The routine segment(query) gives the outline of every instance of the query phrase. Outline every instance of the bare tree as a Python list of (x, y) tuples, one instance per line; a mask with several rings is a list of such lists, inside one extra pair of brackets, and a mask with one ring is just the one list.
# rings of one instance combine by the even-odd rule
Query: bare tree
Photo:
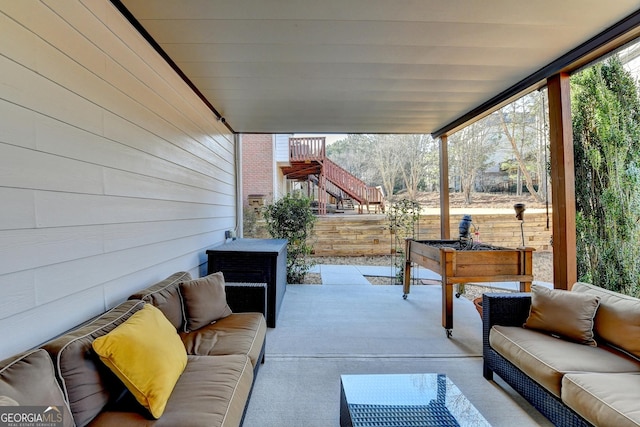
[[(522, 177), (529, 192), (539, 201), (544, 202), (547, 176), (546, 169), (546, 145), (547, 137), (544, 119), (546, 98), (546, 92), (534, 92), (504, 107), (496, 113), (499, 120), (499, 125), (502, 133), (507, 139), (511, 145), (516, 162), (517, 194), (522, 195)], [(541, 185), (536, 189), (534, 185), (534, 180), (531, 173), (533, 169), (536, 173)]]
[(439, 166), (437, 142), (429, 135), (420, 134), (412, 135), (357, 134), (359, 135), (350, 135), (345, 139), (336, 142), (327, 147), (327, 153), (331, 159), (350, 172), (364, 181), (369, 185), (381, 185), (387, 196), (392, 196), (397, 186), (403, 186), (406, 190), (410, 199), (415, 199), (419, 188), (428, 180), (437, 182)]
[(415, 201), (420, 184), (424, 182), (429, 168), (435, 166), (436, 173), (438, 168), (438, 164), (428, 163), (433, 162), (435, 156), (430, 154), (437, 153), (438, 146), (431, 136), (426, 134), (411, 134), (407, 135), (397, 135), (398, 146), (401, 147), (401, 160), (402, 162), (401, 173), (408, 198)]
[(462, 129), (449, 137), (448, 141), (449, 151), (450, 173), (454, 174), (454, 186), (456, 176), (459, 180), (460, 188), (464, 196), (465, 204), (471, 204), (475, 181), (479, 171), (486, 169), (490, 157), (496, 150), (497, 142), (493, 130), (493, 118), (489, 116)]
[(349, 134), (346, 138), (335, 142), (326, 147), (328, 157), (350, 173), (368, 183), (374, 178), (371, 172), (371, 166), (366, 155), (368, 144), (368, 140), (365, 139), (363, 135), (357, 134)]
[(392, 195), (397, 181), (401, 173), (401, 149), (392, 135), (366, 134), (350, 134), (347, 138), (330, 145), (327, 151), (330, 158), (355, 176), (363, 180), (369, 185), (381, 185), (387, 196)]
[(369, 154), (372, 163), (378, 172), (385, 194), (389, 197), (393, 195), (396, 182), (401, 173), (402, 157), (401, 147), (397, 144), (393, 135), (369, 135), (371, 143), (371, 150)]

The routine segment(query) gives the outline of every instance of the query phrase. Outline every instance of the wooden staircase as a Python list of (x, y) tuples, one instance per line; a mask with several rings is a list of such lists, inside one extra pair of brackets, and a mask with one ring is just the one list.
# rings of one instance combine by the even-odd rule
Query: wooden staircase
[[(344, 191), (331, 182), (327, 180), (326, 185), (325, 191), (336, 200), (336, 207), (338, 210), (340, 204), (342, 209), (349, 209), (353, 210), (354, 208), (353, 200), (348, 196), (346, 195)], [(319, 178), (315, 175), (309, 175), (308, 179), (313, 185), (319, 186)]]
[(371, 187), (326, 157), (325, 137), (315, 137), (313, 138), (289, 138), (289, 166), (282, 167), (282, 171), (288, 179), (311, 182), (318, 187), (318, 214), (326, 214), (326, 206), (329, 195), (340, 201), (351, 199), (359, 204), (359, 213), (363, 213), (363, 207), (366, 206), (368, 212), (372, 204), (376, 209), (380, 208), (384, 213), (384, 199), (380, 187)]

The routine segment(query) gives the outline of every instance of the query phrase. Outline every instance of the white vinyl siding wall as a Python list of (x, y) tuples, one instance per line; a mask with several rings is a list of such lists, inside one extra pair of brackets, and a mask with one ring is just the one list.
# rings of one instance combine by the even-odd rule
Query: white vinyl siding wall
[(0, 1), (0, 344), (0, 359), (36, 345), (116, 305), (132, 293), (177, 271), (188, 271), (197, 278), (203, 273), (206, 249), (224, 241), (224, 231), (236, 227), (236, 201), (233, 135), (107, 0)]
[(275, 151), (274, 149), (276, 163), (280, 163), (284, 165), (289, 164), (289, 138), (292, 134), (275, 134)]
[(287, 185), (287, 180), (282, 171), (281, 166), (289, 165), (289, 139), (293, 134), (275, 134), (275, 160), (276, 164), (274, 168), (274, 199), (277, 200), (285, 196), (288, 192)]

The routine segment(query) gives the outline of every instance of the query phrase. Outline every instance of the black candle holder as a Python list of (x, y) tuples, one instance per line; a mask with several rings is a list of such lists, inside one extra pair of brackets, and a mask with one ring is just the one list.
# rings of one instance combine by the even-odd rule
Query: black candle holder
[(520, 221), (521, 231), (522, 243), (522, 247), (526, 246), (525, 245), (524, 233), (523, 226), (524, 220), (525, 204), (521, 203), (516, 203), (515, 205), (514, 203), (514, 208), (516, 216), (516, 219)]

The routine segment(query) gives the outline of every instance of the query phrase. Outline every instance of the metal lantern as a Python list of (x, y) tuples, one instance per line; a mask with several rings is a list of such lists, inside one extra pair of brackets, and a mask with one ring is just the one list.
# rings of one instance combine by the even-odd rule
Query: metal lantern
[(521, 203), (517, 203), (514, 205), (514, 209), (516, 214), (516, 218), (521, 221), (523, 221), (523, 217), (525, 209), (525, 204)]
[(461, 247), (469, 248), (473, 245), (473, 241), (470, 235), (470, 229), (472, 222), (471, 215), (463, 215), (463, 216), (459, 224), (459, 239)]

